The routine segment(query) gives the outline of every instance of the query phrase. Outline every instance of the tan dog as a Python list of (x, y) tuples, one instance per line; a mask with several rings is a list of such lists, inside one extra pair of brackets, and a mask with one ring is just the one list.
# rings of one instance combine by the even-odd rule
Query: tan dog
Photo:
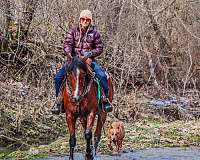
[(110, 150), (113, 150), (112, 142), (116, 147), (116, 152), (112, 152), (115, 153), (117, 152), (118, 153), (120, 152), (118, 151), (122, 149), (122, 142), (125, 135), (125, 131), (123, 122), (119, 121), (116, 121), (112, 122), (112, 123), (108, 130), (108, 146)]

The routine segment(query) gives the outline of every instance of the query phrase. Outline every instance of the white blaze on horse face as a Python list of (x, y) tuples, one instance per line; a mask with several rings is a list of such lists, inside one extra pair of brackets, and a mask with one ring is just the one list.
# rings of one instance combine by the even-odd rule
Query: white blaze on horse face
[(77, 97), (78, 96), (79, 84), (79, 79), (80, 71), (77, 67), (76, 72), (76, 84), (75, 88), (74, 97)]

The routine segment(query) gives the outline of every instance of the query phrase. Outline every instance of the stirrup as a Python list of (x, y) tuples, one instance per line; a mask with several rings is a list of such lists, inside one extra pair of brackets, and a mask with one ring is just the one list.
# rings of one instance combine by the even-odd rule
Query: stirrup
[(64, 105), (63, 102), (61, 103), (56, 103), (54, 107), (53, 107), (51, 111), (53, 113), (51, 114), (59, 115), (61, 113), (65, 113)]
[(112, 112), (113, 111), (113, 107), (108, 98), (104, 97), (102, 97), (103, 99), (102, 98), (103, 104), (103, 108), (104, 112), (109, 113), (107, 112)]
[(108, 102), (109, 99), (105, 96), (103, 94), (101, 97), (102, 102), (104, 103)]
[(60, 104), (55, 104), (53, 108), (51, 110), (52, 114), (59, 115), (60, 113)]

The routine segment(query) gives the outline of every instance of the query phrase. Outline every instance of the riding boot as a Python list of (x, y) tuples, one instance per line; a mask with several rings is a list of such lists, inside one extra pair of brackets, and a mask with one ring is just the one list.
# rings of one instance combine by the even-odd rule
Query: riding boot
[(113, 107), (109, 100), (108, 96), (108, 92), (105, 91), (105, 96), (102, 97), (103, 104), (104, 108), (104, 111), (108, 113), (108, 112), (112, 112), (113, 108)]
[(55, 103), (55, 104), (51, 111), (52, 111), (52, 114), (59, 115), (61, 113), (65, 113), (64, 105), (63, 101), (59, 103)]

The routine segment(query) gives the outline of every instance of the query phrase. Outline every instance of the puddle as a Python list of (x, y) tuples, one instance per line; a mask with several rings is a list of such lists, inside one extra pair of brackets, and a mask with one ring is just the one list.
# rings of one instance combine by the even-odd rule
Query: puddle
[[(121, 153), (121, 155), (112, 156), (104, 155), (99, 155), (95, 157), (95, 160), (137, 160), (200, 160), (200, 148), (194, 148), (190, 147), (192, 148), (153, 148), (141, 150), (136, 150), (130, 151), (126, 153)], [(54, 156), (54, 157), (45, 158), (41, 159), (36, 159), (39, 160), (64, 160), (68, 159), (68, 156), (57, 156), (59, 157)], [(84, 159), (84, 155), (80, 153), (75, 153), (74, 159), (78, 160), (82, 160)]]

